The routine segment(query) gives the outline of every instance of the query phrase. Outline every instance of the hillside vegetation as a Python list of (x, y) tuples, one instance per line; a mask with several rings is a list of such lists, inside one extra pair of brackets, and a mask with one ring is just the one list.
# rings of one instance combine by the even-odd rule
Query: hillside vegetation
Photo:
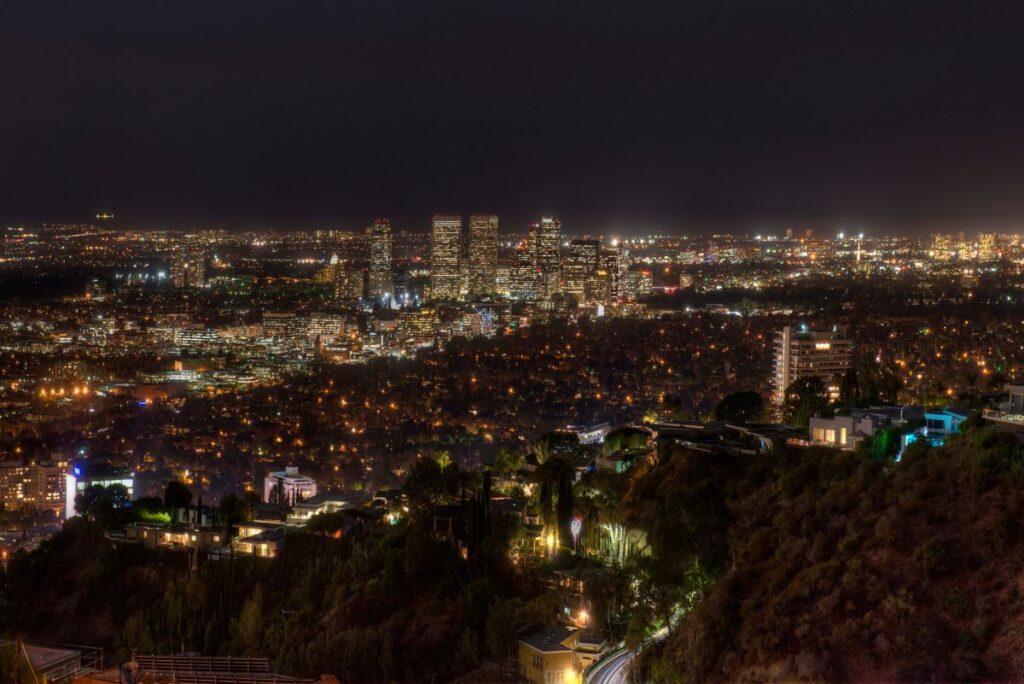
[[(661, 513), (665, 529), (683, 529), (720, 494), (718, 517), (726, 533), (713, 527), (702, 561), (715, 578), (694, 608), (678, 620), (667, 639), (636, 664), (636, 677), (667, 682), (800, 680), (807, 681), (967, 681), (1024, 679), (1024, 623), (1021, 584), (1024, 556), (1019, 534), (1024, 517), (1024, 450), (1012, 435), (975, 427), (942, 449), (911, 448), (900, 463), (879, 462), (861, 453), (803, 448), (762, 460), (703, 469), (710, 494), (702, 500), (693, 498), (693, 465), (710, 457), (678, 449), (663, 453), (659, 463), (635, 482), (636, 507)], [(688, 499), (670, 491), (682, 481), (690, 481)]]

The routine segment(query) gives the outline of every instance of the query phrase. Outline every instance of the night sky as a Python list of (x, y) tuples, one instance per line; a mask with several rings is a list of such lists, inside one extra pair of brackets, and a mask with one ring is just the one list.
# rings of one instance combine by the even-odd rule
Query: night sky
[(946, 2), (706, 2), (361, 1), (47, 2), (0, 2), (0, 224), (87, 220), (98, 211), (114, 211), (126, 226), (361, 227), (374, 215), (390, 215), (399, 228), (424, 230), (433, 212), (499, 212), (503, 231), (517, 230), (540, 213), (559, 214), (569, 232), (662, 230), (760, 232), (792, 226), (885, 232), (1024, 227), (1024, 12), (1018, 3)]

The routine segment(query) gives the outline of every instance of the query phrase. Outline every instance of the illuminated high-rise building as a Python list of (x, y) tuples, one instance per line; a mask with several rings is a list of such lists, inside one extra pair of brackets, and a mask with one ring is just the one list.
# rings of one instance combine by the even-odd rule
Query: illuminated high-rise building
[(584, 300), (588, 303), (593, 304), (595, 303), (600, 304), (607, 303), (610, 298), (610, 274), (605, 268), (595, 268), (586, 275), (584, 286)]
[(581, 302), (589, 300), (586, 294), (586, 285), (588, 277), (599, 267), (601, 246), (599, 240), (589, 239), (573, 239), (570, 243), (568, 256), (562, 267), (562, 288), (565, 293), (574, 295)]
[(627, 294), (626, 279), (628, 271), (628, 250), (613, 240), (612, 246), (604, 250), (601, 255), (602, 267), (608, 274), (609, 299), (615, 300), (628, 298)]
[(205, 283), (205, 256), (200, 252), (184, 250), (173, 256), (171, 261), (170, 270), (172, 284), (177, 288), (190, 288), (203, 287)]
[(365, 269), (350, 267), (343, 264), (338, 264), (334, 274), (334, 293), (336, 298), (354, 300), (363, 297), (365, 289), (366, 273)]
[(424, 307), (419, 309), (405, 309), (400, 312), (399, 331), (404, 338), (416, 344), (430, 344), (437, 335), (440, 325), (440, 321), (437, 310), (433, 307)]
[(562, 235), (561, 224), (557, 218), (544, 217), (536, 227), (534, 252), (536, 260), (536, 265), (540, 273), (540, 297), (547, 299), (560, 292), (561, 270), (561, 259), (560, 248)]
[(499, 260), (496, 272), (496, 293), (501, 297), (507, 298), (511, 296), (511, 276), (513, 268), (512, 263), (507, 260)]
[(947, 234), (938, 234), (933, 237), (933, 243), (932, 252), (933, 258), (937, 261), (948, 261), (952, 260), (954, 252), (953, 247), (953, 239), (951, 235)]
[(494, 294), (497, 290), (498, 232), (498, 217), (494, 215), (472, 215), (469, 220), (469, 292), (474, 295)]
[(431, 298), (437, 300), (459, 300), (462, 282), (460, 267), (462, 245), (462, 221), (459, 215), (435, 215), (432, 220), (430, 266)]
[(774, 345), (773, 402), (780, 406), (785, 398), (785, 391), (794, 381), (815, 376), (823, 382), (833, 400), (839, 397), (839, 380), (851, 366), (854, 343), (843, 327), (835, 326), (828, 330), (812, 330), (805, 325), (797, 327), (787, 326), (775, 333)]
[(995, 261), (999, 256), (996, 246), (996, 234), (992, 232), (984, 232), (979, 235), (977, 253), (979, 261), (986, 262)]
[(367, 292), (369, 297), (373, 299), (389, 298), (393, 296), (392, 257), (392, 234), (390, 220), (383, 218), (375, 219), (367, 231), (369, 236), (370, 265), (367, 278)]
[(524, 301), (536, 299), (538, 295), (539, 275), (532, 249), (532, 242), (518, 245), (515, 251), (513, 262), (509, 269), (508, 296), (512, 299)]

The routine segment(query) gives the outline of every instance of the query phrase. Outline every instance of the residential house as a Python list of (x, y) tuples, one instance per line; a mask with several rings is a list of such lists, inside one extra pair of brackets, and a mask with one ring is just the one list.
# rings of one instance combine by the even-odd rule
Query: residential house
[(582, 681), (582, 673), (598, 660), (607, 647), (607, 640), (587, 634), (583, 631), (560, 625), (552, 625), (524, 633), (518, 640), (518, 667), (520, 676), (533, 684), (577, 684)]

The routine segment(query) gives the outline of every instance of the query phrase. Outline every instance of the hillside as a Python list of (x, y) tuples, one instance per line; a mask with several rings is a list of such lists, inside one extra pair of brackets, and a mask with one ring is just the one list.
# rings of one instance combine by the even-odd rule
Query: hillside
[[(728, 556), (698, 606), (678, 622), (661, 648), (638, 664), (639, 672), (656, 681), (763, 681), (776, 679), (815, 681), (957, 681), (1024, 679), (1024, 618), (1020, 599), (1024, 550), (1019, 542), (1024, 510), (1024, 449), (1009, 435), (976, 428), (943, 449), (917, 449), (898, 464), (881, 464), (857, 454), (805, 448), (733, 469), (720, 481), (726, 533), (719, 550)], [(674, 450), (636, 484), (635, 497), (648, 500), (692, 460), (706, 457)], [(664, 505), (668, 526), (677, 524), (690, 507)]]

